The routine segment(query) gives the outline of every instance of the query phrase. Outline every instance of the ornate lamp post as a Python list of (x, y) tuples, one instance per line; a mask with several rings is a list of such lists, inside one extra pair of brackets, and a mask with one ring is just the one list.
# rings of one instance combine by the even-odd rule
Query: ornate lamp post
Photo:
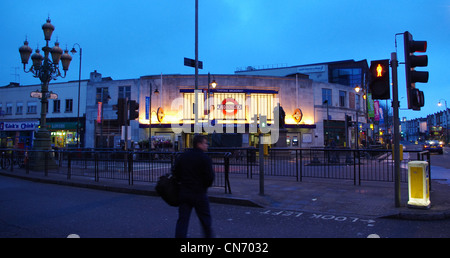
[[(39, 78), (41, 82), (41, 105), (40, 124), (39, 129), (35, 136), (33, 147), (34, 150), (39, 150), (42, 152), (37, 152), (31, 156), (30, 162), (32, 167), (37, 170), (43, 168), (45, 159), (43, 151), (51, 150), (51, 141), (49, 131), (47, 130), (46, 119), (46, 115), (48, 108), (48, 101), (49, 93), (48, 89), (49, 83), (53, 78), (55, 81), (58, 76), (64, 78), (69, 67), (72, 57), (68, 54), (68, 50), (63, 51), (59, 46), (59, 42), (55, 42), (55, 46), (52, 48), (49, 47), (49, 43), (52, 34), (55, 28), (51, 23), (49, 17), (42, 28), (46, 42), (46, 46), (42, 48), (44, 56), (41, 55), (39, 49), (31, 56), (32, 50), (28, 45), (28, 41), (25, 40), (24, 45), (19, 48), (19, 50), (24, 68), (24, 72), (28, 73), (32, 73), (35, 78)], [(30, 69), (26, 70), (26, 65), (29, 61), (30, 55), (33, 63)], [(64, 75), (61, 74), (59, 64), (61, 60)], [(51, 167), (54, 162), (47, 160), (47, 165)], [(48, 57), (51, 53), (51, 59)]]

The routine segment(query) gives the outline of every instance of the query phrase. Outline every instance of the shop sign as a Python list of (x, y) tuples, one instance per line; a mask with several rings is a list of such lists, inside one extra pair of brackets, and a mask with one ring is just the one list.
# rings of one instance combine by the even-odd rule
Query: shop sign
[(77, 122), (48, 122), (47, 125), (48, 129), (51, 130), (65, 130), (76, 129), (77, 127)]
[(39, 121), (29, 121), (25, 122), (0, 122), (0, 131), (25, 131), (34, 130), (38, 128), (39, 126)]

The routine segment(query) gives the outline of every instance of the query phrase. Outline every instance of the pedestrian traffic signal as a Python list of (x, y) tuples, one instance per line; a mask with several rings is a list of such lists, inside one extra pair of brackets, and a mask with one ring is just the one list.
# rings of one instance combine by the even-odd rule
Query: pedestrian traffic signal
[(389, 68), (389, 59), (384, 59), (386, 60), (381, 60), (371, 61), (370, 71), (371, 73), (371, 77), (369, 85), (370, 92), (372, 93), (372, 99), (390, 99), (390, 91)]
[(113, 110), (118, 110), (116, 111), (118, 123), (120, 126), (125, 125), (126, 119), (127, 121), (126, 114), (127, 109), (126, 105), (126, 101), (124, 98), (120, 98), (118, 99), (118, 103), (117, 105), (113, 105)]
[(139, 103), (138, 103), (134, 100), (130, 100), (129, 103), (129, 120), (134, 120), (138, 118), (139, 116)]
[(426, 67), (428, 64), (428, 59), (427, 55), (423, 55), (417, 56), (413, 54), (416, 52), (426, 52), (427, 48), (427, 41), (414, 41), (412, 34), (407, 31), (404, 34), (404, 43), (405, 63), (406, 85), (408, 105), (408, 109), (419, 110), (424, 106), (424, 95), (422, 91), (416, 89), (415, 84), (417, 82), (424, 83), (428, 83), (429, 73), (426, 71), (415, 71), (415, 67)]

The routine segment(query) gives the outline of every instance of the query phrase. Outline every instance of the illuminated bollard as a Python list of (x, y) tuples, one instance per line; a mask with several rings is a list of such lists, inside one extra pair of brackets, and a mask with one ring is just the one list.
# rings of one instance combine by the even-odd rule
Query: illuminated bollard
[(428, 209), (431, 207), (429, 187), (429, 177), (428, 162), (424, 161), (412, 161), (408, 163), (408, 189), (409, 195), (408, 208), (415, 208)]

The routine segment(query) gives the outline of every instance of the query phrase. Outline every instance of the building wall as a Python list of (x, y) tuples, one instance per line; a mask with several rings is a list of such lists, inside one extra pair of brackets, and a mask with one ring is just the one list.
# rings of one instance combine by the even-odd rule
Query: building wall
[[(41, 91), (41, 84), (22, 86), (13, 83), (0, 88), (0, 104), (2, 111), (0, 115), (0, 121), (4, 126), (7, 122), (22, 126), (27, 122), (35, 125), (34, 128), (28, 127), (24, 130), (8, 130), (0, 127), (0, 131), (3, 131), (2, 138), (13, 138), (13, 144), (17, 146), (17, 141), (23, 141), (22, 137), (28, 137), (27, 142), (31, 142), (34, 134), (38, 127), (41, 113), (41, 102), (39, 98), (33, 98), (29, 95), (32, 91)], [(50, 83), (48, 90), (58, 95), (60, 106), (59, 112), (54, 112), (54, 100), (48, 98), (48, 103), (47, 124), (50, 131), (53, 132), (60, 131), (62, 133), (70, 132), (71, 135), (75, 135), (76, 129), (78, 101), (78, 81), (70, 81), (72, 82), (54, 83)], [(80, 82), (80, 107), (81, 127), (85, 126), (83, 117), (85, 113), (86, 102), (85, 101), (87, 80)], [(72, 110), (66, 111), (66, 100), (72, 99)], [(28, 103), (34, 103), (35, 107), (35, 112), (28, 112)], [(22, 113), (17, 113), (17, 107), (22, 105)], [(6, 113), (7, 106), (11, 106), (11, 113)], [(64, 145), (64, 141), (58, 143)], [(57, 144), (58, 142), (53, 142), (53, 144)]]

